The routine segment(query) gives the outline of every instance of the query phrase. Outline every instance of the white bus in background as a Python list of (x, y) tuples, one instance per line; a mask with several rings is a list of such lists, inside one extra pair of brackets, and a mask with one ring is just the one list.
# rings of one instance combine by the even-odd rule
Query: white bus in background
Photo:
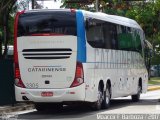
[(123, 17), (101, 13), (94, 13), (82, 10), (59, 9), (61, 10), (34, 10), (17, 13), (15, 21), (14, 48), (15, 81), (15, 92), (17, 101), (33, 101), (37, 110), (43, 110), (52, 105), (55, 107), (61, 107), (66, 104), (79, 103), (86, 103), (96, 110), (103, 108), (108, 108), (110, 104), (110, 99), (125, 96), (132, 96), (132, 101), (139, 101), (141, 93), (147, 92), (148, 73), (145, 65), (144, 48), (144, 42), (145, 38), (144, 33), (140, 26), (133, 20)]

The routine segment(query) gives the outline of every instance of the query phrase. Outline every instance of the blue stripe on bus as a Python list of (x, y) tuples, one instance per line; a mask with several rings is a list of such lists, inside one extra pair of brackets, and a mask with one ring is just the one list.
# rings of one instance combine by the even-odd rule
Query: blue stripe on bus
[(82, 11), (78, 10), (77, 10), (76, 14), (77, 24), (77, 52), (78, 50), (77, 55), (77, 61), (82, 62), (86, 62), (86, 47), (85, 32), (85, 28), (84, 19)]

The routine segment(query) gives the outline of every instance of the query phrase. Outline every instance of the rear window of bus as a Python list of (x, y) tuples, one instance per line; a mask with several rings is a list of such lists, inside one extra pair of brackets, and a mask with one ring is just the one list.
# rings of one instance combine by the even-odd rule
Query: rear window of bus
[(57, 35), (72, 35), (76, 36), (77, 35), (76, 24), (76, 13), (67, 11), (66, 12), (62, 11), (49, 11), (45, 12), (30, 12), (22, 14), (19, 16), (18, 27), (18, 37), (23, 36), (30, 36), (38, 34), (45, 34), (45, 33)]

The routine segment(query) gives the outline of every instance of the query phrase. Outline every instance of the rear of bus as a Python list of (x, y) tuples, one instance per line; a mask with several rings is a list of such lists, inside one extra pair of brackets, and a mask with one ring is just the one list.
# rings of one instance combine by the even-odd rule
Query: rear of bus
[(84, 80), (83, 65), (82, 63), (85, 58), (85, 47), (84, 32), (82, 32), (84, 26), (83, 23), (83, 16), (80, 11), (70, 10), (44, 10), (38, 11), (29, 11), (17, 13), (15, 21), (14, 48), (15, 84), (15, 92), (17, 101), (32, 101), (36, 103), (53, 103), (79, 101), (85, 101), (85, 85)]

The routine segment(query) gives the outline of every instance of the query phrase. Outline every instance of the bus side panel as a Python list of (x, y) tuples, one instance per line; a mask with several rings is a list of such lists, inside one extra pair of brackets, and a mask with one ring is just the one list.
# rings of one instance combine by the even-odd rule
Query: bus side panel
[(84, 78), (86, 85), (86, 96), (85, 101), (92, 102), (96, 101), (95, 94), (93, 93), (97, 92), (95, 90), (96, 86), (94, 82), (95, 82), (95, 63), (94, 65), (95, 60), (95, 56), (94, 49), (90, 46), (87, 44), (86, 43), (87, 49), (87, 53), (86, 51), (87, 56), (87, 60), (86, 63), (82, 64), (85, 66), (83, 66), (84, 70)]
[(142, 93), (146, 93), (148, 88), (148, 77), (147, 70), (144, 70), (145, 74), (143, 76), (142, 84), (143, 82), (142, 87)]
[(101, 49), (93, 48), (88, 44), (87, 45), (87, 56), (88, 54), (87, 59), (85, 70), (86, 70), (85, 78), (86, 86), (86, 101), (92, 101), (90, 102), (96, 101), (97, 97), (98, 85), (100, 80), (103, 80), (104, 84), (106, 84), (106, 81), (109, 80), (111, 81), (112, 93), (112, 98), (121, 97), (131, 95), (133, 95), (137, 93), (139, 80), (141, 77), (142, 81), (142, 92), (145, 92), (147, 88), (147, 77), (147, 73), (144, 66), (143, 59), (139, 53), (135, 52), (126, 51), (106, 50)]

